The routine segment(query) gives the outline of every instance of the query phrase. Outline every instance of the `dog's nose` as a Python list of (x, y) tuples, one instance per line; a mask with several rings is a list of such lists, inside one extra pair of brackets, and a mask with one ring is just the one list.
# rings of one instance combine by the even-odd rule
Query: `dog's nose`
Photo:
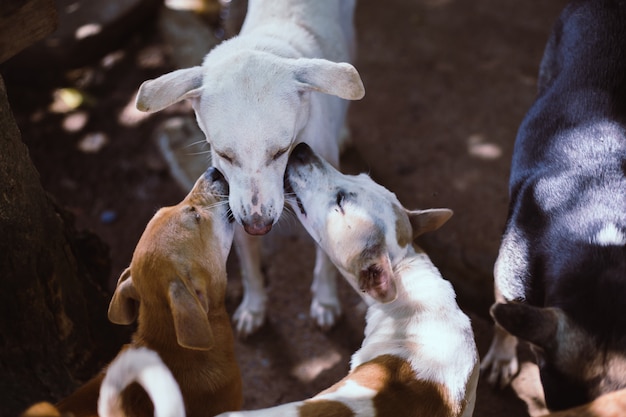
[(215, 167), (209, 167), (205, 172), (205, 178), (212, 182), (221, 181), (219, 180), (224, 180), (224, 177), (222, 173)]
[(247, 233), (253, 235), (263, 235), (269, 232), (273, 226), (273, 222), (271, 221), (264, 220), (264, 218), (258, 214), (255, 213), (252, 217), (251, 222), (242, 221), (242, 225)]
[(311, 162), (315, 155), (313, 151), (310, 146), (303, 142), (296, 145), (292, 151), (289, 160), (289, 164), (298, 163), (303, 164), (307, 164)]

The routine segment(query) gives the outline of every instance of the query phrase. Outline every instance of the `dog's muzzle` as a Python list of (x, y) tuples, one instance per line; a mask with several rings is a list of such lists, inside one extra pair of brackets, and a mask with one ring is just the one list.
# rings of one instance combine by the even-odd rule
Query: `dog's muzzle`
[(208, 187), (212, 193), (216, 196), (224, 197), (228, 196), (229, 192), (229, 187), (228, 183), (223, 175), (217, 168), (213, 167), (209, 167), (203, 175), (203, 179), (208, 183)]
[(273, 225), (273, 221), (269, 220), (269, 221), (257, 213), (256, 213), (251, 216), (251, 222), (242, 221), (241, 223), (247, 233), (251, 235), (262, 235), (266, 234), (271, 230)]

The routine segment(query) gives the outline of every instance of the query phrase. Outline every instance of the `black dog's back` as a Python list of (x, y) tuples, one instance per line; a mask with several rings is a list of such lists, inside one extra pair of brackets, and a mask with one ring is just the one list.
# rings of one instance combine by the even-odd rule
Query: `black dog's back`
[[(588, 0), (574, 1), (567, 6), (556, 23), (547, 44), (540, 67), (538, 97), (521, 124), (516, 140), (511, 168), (509, 216), (495, 270), (496, 284), (507, 301), (522, 301), (538, 307), (558, 307), (592, 339), (595, 348), (578, 358), (554, 359), (546, 352), (546, 365), (541, 371), (548, 404), (560, 408), (591, 398), (600, 392), (626, 385), (626, 375), (618, 382), (613, 376), (610, 382), (598, 375), (595, 382), (585, 381), (587, 370), (571, 371), (560, 368), (580, 362), (581, 369), (585, 367), (584, 360), (591, 360), (611, 349), (619, 349), (626, 355), (626, 220), (626, 1)], [(571, 404), (560, 396), (576, 396), (572, 390), (585, 393), (589, 398), (580, 398)], [(513, 334), (518, 329), (503, 327)]]
[[(512, 290), (511, 299), (526, 300), (537, 305), (549, 304), (550, 292), (533, 290), (533, 275), (549, 273), (554, 280), (560, 276), (553, 254), (567, 255), (581, 245), (625, 247), (626, 228), (626, 1), (591, 0), (573, 2), (564, 11), (557, 22), (548, 42), (540, 68), (538, 97), (520, 127), (515, 145), (510, 176), (510, 208), (506, 237), (514, 228), (513, 251), (522, 251), (522, 258), (518, 257), (517, 270), (511, 272), (510, 280), (524, 279), (524, 289)], [(545, 252), (550, 265), (543, 265), (541, 257), (534, 254)], [(536, 284), (540, 286), (550, 284), (543, 279)], [(579, 253), (573, 260), (582, 258)]]

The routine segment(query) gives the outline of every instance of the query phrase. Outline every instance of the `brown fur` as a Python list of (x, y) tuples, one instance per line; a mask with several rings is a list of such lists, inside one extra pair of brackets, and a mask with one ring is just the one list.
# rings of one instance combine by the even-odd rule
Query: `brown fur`
[(324, 400), (309, 400), (304, 402), (302, 406), (299, 409), (299, 417), (317, 417), (321, 416), (330, 417), (354, 417), (355, 413), (348, 407), (344, 404), (338, 401)]
[[(183, 396), (188, 417), (207, 417), (226, 411), (240, 409), (242, 404), (242, 383), (239, 368), (234, 355), (234, 339), (229, 318), (224, 305), (226, 285), (225, 259), (228, 252), (215, 229), (217, 222), (227, 220), (218, 218), (210, 208), (221, 201), (212, 195), (203, 176), (184, 200), (177, 205), (160, 209), (148, 224), (136, 247), (130, 266), (121, 275), (109, 308), (109, 320), (119, 324), (130, 324), (138, 317), (138, 327), (128, 347), (147, 347), (157, 352), (168, 367), (179, 385)], [(71, 413), (76, 417), (97, 417), (97, 400), (105, 370), (72, 394), (57, 404), (59, 413)], [(153, 416), (153, 406), (147, 395), (138, 384), (132, 384), (122, 394), (124, 411), (129, 416)], [(32, 413), (25, 416), (38, 416)]]
[[(435, 417), (446, 417), (459, 414), (459, 410), (451, 402), (448, 394), (443, 386), (419, 378), (406, 360), (392, 355), (381, 355), (357, 367), (343, 379), (331, 387), (319, 394), (320, 395), (336, 391), (349, 381), (355, 382), (359, 385), (373, 390), (379, 393), (373, 398), (374, 405), (379, 415), (387, 416), (402, 415), (420, 417), (424, 416)], [(409, 409), (411, 414), (407, 414)]]

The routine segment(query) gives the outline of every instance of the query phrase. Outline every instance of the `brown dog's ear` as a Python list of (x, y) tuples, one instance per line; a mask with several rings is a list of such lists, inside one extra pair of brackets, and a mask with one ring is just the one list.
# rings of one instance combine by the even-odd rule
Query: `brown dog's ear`
[(429, 209), (425, 210), (416, 210), (412, 211), (406, 210), (413, 230), (413, 240), (424, 233), (430, 232), (438, 229), (453, 215), (453, 211), (449, 209)]
[(359, 280), (358, 284), (361, 291), (368, 293), (372, 297), (381, 303), (387, 303), (397, 299), (397, 292), (390, 260), (387, 254), (383, 254), (378, 261), (371, 264), (366, 268), (360, 271)]
[(211, 327), (206, 313), (203, 309), (199, 301), (186, 287), (181, 281), (173, 281), (169, 287), (169, 302), (173, 317), (177, 340), (180, 346), (191, 349), (202, 350), (208, 350), (212, 348), (214, 344), (214, 339)]
[(132, 323), (137, 319), (140, 298), (133, 284), (130, 267), (123, 271), (118, 280), (117, 286), (109, 306), (108, 313), (108, 317), (111, 322), (116, 324), (127, 325)]

